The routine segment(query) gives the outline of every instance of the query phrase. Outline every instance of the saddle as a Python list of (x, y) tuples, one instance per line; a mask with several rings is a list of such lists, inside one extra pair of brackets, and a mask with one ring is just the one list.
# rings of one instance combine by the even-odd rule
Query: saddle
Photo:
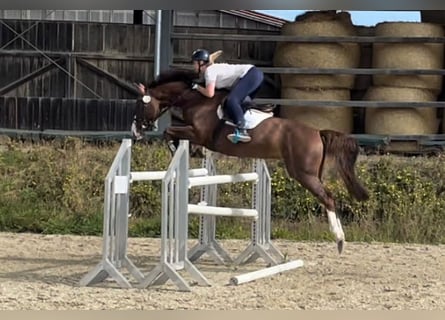
[[(272, 113), (276, 106), (275, 104), (255, 104), (249, 96), (242, 102), (241, 106), (245, 112), (251, 109), (257, 110), (261, 112), (268, 113)], [(173, 122), (177, 125), (183, 125), (183, 118), (182, 109), (174, 106), (170, 108), (170, 110), (172, 117)], [(225, 108), (226, 97), (224, 97), (221, 102), (220, 106), (224, 110)], [(226, 116), (225, 111), (223, 111), (223, 116), (221, 117), (225, 120), (230, 121), (230, 119)]]
[[(241, 106), (242, 107), (244, 112), (249, 111), (247, 110), (253, 109), (267, 113), (274, 112), (272, 111), (276, 108), (276, 104), (258, 104), (254, 103), (252, 99), (248, 96), (242, 101)], [(205, 86), (205, 80), (203, 79), (196, 79), (194, 82), (203, 86)], [(225, 96), (222, 100), (220, 105), (223, 110), (225, 109), (225, 104), (227, 96)], [(230, 89), (219, 89), (228, 93), (230, 93)]]
[[(272, 111), (276, 108), (276, 104), (257, 104), (248, 96), (242, 101), (241, 106), (244, 112), (249, 111), (247, 110), (254, 109), (263, 112), (267, 113), (274, 112)], [(224, 110), (225, 108), (226, 97), (224, 97), (221, 102), (221, 106)]]

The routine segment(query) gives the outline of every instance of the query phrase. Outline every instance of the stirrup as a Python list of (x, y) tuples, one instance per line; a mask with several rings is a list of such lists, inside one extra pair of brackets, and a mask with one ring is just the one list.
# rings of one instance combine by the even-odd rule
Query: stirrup
[(235, 133), (230, 133), (232, 134), (227, 135), (227, 137), (232, 143), (236, 144), (239, 142), (245, 142), (243, 143), (249, 142), (251, 141), (251, 137), (248, 135), (243, 135), (237, 127), (235, 130)]

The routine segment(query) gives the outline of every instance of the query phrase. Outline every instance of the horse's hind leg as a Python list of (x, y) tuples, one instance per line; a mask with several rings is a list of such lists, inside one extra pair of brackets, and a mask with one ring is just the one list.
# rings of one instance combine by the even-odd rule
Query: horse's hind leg
[(317, 197), (325, 207), (327, 211), (328, 221), (329, 221), (330, 231), (335, 235), (338, 249), (338, 252), (341, 253), (343, 249), (344, 245), (345, 237), (343, 229), (339, 219), (336, 217), (335, 208), (335, 202), (330, 192), (325, 189), (320, 180), (317, 176), (304, 173), (298, 173), (300, 174), (290, 175), (299, 181), (301, 185), (310, 191), (313, 195)]

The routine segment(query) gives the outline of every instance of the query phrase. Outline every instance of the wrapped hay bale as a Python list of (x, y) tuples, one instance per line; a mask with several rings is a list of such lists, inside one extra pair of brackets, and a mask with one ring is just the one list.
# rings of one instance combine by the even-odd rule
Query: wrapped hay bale
[[(373, 46), (373, 68), (418, 69), (439, 69), (443, 68), (444, 46), (442, 43), (408, 43), (375, 43)], [(392, 37), (444, 37), (444, 31), (441, 25), (431, 23), (411, 22), (386, 22), (375, 25), (375, 36)], [(373, 75), (373, 82), (375, 86), (388, 86), (418, 88), (423, 88), (432, 90), (435, 94), (439, 93), (442, 87), (442, 75)]]
[[(282, 42), (277, 45), (274, 57), (274, 66), (281, 67), (318, 68), (354, 68), (358, 67), (360, 59), (360, 46), (355, 43), (286, 43)], [(345, 12), (336, 13), (335, 11), (320, 11), (315, 12), (308, 12), (296, 18), (296, 21), (284, 24), (281, 30), (281, 35), (306, 36), (354, 36), (357, 34), (349, 13)], [(303, 75), (281, 74), (282, 87), (309, 88), (346, 88), (351, 89), (354, 85), (354, 75)]]
[[(365, 116), (365, 132), (369, 134), (398, 135), (408, 135), (435, 134), (438, 129), (438, 123), (436, 113), (436, 108), (388, 108), (380, 107), (378, 108), (367, 108)], [(365, 95), (364, 100), (377, 101), (411, 102), (434, 101), (436, 100), (434, 93), (426, 89), (420, 89), (393, 87), (371, 87)]]
[[(299, 120), (299, 121), (317, 129), (328, 129), (335, 130), (346, 133), (351, 133), (353, 128), (353, 117), (352, 108), (346, 107), (322, 107), (324, 106), (316, 107), (312, 106), (308, 107), (286, 106), (282, 105), (280, 108), (280, 117)], [(309, 89), (283, 88), (281, 94), (283, 99), (291, 99), (323, 101), (335, 101), (350, 100), (350, 91), (347, 89)]]

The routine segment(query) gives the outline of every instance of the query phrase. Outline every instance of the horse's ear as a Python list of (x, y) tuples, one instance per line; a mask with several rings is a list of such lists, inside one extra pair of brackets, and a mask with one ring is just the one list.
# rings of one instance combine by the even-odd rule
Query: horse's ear
[(218, 57), (222, 55), (223, 53), (223, 51), (221, 50), (220, 50), (213, 52), (209, 57), (209, 61), (210, 63), (214, 63)]

